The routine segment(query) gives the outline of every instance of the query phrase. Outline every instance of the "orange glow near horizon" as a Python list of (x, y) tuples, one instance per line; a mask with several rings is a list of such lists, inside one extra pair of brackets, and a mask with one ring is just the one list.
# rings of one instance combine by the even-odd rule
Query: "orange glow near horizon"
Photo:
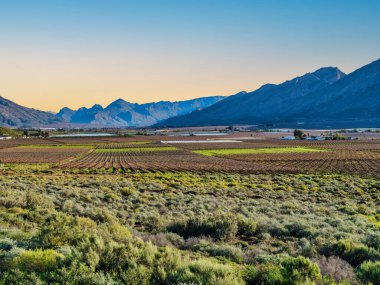
[(326, 0), (314, 1), (263, 1), (259, 0), (217, 1), (177, 1), (173, 0), (157, 1), (107, 1), (93, 0), (71, 1), (16, 1), (0, 1), (0, 95), (22, 105), (48, 111), (56, 111), (66, 106), (74, 109), (100, 104), (104, 106), (119, 98), (131, 102), (144, 103), (164, 100), (175, 101), (215, 95), (231, 95), (243, 90), (252, 91), (266, 83), (279, 83), (326, 66), (336, 66), (348, 73), (379, 58), (380, 37), (378, 36), (380, 1), (370, 1), (365, 5), (359, 1), (345, 1), (344, 5)]
[[(103, 56), (96, 54), (87, 53), (87, 57), (83, 57), (84, 52), (76, 55), (57, 55), (34, 51), (32, 56), (25, 51), (3, 59), (0, 71), (0, 95), (17, 103), (29, 107), (49, 111), (57, 111), (63, 107), (69, 107), (75, 109), (85, 106), (89, 107), (97, 103), (104, 107), (116, 99), (121, 98), (127, 101), (141, 103), (154, 102), (163, 100), (176, 101), (208, 96), (223, 95), (230, 95), (244, 90), (249, 91), (269, 82), (279, 82), (288, 78), (286, 72), (275, 74), (260, 67), (261, 62), (253, 63), (252, 68), (245, 67), (238, 62), (234, 63), (228, 63), (220, 62), (215, 58), (192, 60), (188, 58), (168, 57), (163, 60), (148, 59), (144, 56), (133, 58), (125, 54)], [(257, 72), (260, 68), (263, 72)], [(223, 67), (224, 64), (230, 68)], [(163, 58), (158, 54), (158, 58)]]

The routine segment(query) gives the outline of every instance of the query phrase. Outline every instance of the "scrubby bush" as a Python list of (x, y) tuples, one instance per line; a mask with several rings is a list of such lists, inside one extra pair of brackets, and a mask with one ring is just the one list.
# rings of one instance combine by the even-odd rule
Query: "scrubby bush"
[(317, 264), (313, 263), (310, 259), (301, 257), (294, 258), (290, 257), (284, 259), (281, 263), (285, 271), (286, 278), (295, 282), (302, 282), (308, 279), (315, 280), (320, 278), (320, 270)]
[[(379, 246), (379, 230), (372, 218), (379, 214), (376, 209), (379, 186), (378, 180), (336, 175), (251, 175), (211, 173), (168, 172), (146, 173), (134, 172), (111, 175), (105, 170), (60, 171), (56, 169), (43, 176), (36, 165), (32, 171), (24, 166), (12, 166), (13, 175), (0, 175), (0, 284), (95, 284), (100, 285), (141, 284), (218, 284), (241, 284), (243, 278), (247, 284), (303, 284), (331, 285), (337, 282), (355, 283), (351, 264), (357, 266), (357, 272), (364, 284), (376, 275)], [(321, 275), (311, 261), (305, 257), (311, 258), (320, 265)], [(318, 255), (327, 255), (326, 260), (321, 261)], [(51, 260), (52, 268), (43, 260)]]
[(368, 248), (367, 246), (362, 245), (358, 245), (354, 247), (349, 251), (344, 253), (343, 257), (346, 260), (352, 265), (355, 267), (360, 265), (361, 264), (365, 261), (375, 261), (380, 260), (380, 252), (372, 248)]
[(212, 242), (205, 240), (199, 240), (199, 242), (187, 248), (193, 251), (202, 252), (215, 257), (223, 257), (235, 262), (240, 263), (243, 261), (243, 253), (241, 249), (235, 246), (223, 244), (216, 244)]
[(74, 217), (59, 212), (55, 213), (45, 221), (41, 228), (40, 236), (39, 237), (45, 247), (57, 247), (68, 244), (71, 245), (75, 245), (87, 238), (95, 231), (96, 227), (96, 223), (88, 218)]
[(380, 250), (380, 233), (373, 233), (371, 234), (370, 234), (366, 237), (365, 244), (370, 247), (377, 249), (379, 252)]
[(306, 282), (319, 280), (321, 278), (320, 271), (318, 265), (314, 263), (308, 259), (303, 257), (286, 257), (276, 262), (260, 264), (255, 268), (250, 268), (250, 271), (245, 274), (248, 285), (263, 284), (289, 285), (296, 284), (306, 284)]
[(17, 243), (13, 240), (8, 238), (3, 238), (1, 239), (0, 240), (0, 251), (8, 251), (12, 249), (15, 245)]
[(350, 284), (356, 284), (357, 282), (355, 273), (353, 267), (347, 262), (336, 256), (324, 257), (326, 256), (319, 256), (316, 261), (320, 269), (322, 275), (327, 276), (331, 278), (337, 282), (342, 282), (346, 281)]
[(244, 283), (242, 276), (238, 269), (231, 266), (214, 263), (210, 261), (203, 260), (199, 260), (191, 263), (185, 266), (180, 268), (169, 275), (168, 280), (168, 284), (202, 284), (239, 285), (243, 285)]
[(176, 233), (186, 238), (192, 237), (209, 236), (219, 241), (230, 241), (234, 239), (238, 231), (237, 221), (228, 216), (217, 216), (206, 218), (200, 217), (196, 217), (190, 218), (186, 220), (177, 222), (169, 225), (168, 230), (172, 232)]
[(240, 236), (244, 236), (249, 237), (253, 236), (256, 234), (257, 224), (253, 219), (249, 219), (242, 216), (239, 216), (237, 222), (238, 230), (237, 234)]
[(359, 279), (360, 279), (364, 282), (371, 282), (373, 285), (380, 284), (380, 261), (373, 262), (369, 261), (365, 261), (357, 270)]
[(51, 249), (45, 250), (38, 250), (32, 251), (30, 250), (22, 252), (20, 255), (15, 257), (11, 262), (12, 266), (23, 271), (32, 272), (43, 273), (56, 268), (58, 265), (58, 263), (64, 259), (64, 256)]
[(283, 271), (282, 267), (276, 264), (264, 264), (256, 267), (248, 267), (244, 275), (245, 277), (246, 282), (248, 285), (265, 284), (285, 284), (285, 279), (283, 275)]
[(54, 208), (54, 204), (48, 196), (41, 194), (29, 191), (26, 194), (26, 206), (28, 209), (35, 210), (40, 208), (41, 209), (52, 209)]
[(144, 241), (149, 241), (156, 245), (161, 247), (166, 246), (173, 246), (179, 248), (183, 247), (184, 243), (185, 243), (184, 239), (180, 236), (176, 234), (172, 233), (157, 233), (159, 234), (145, 235), (142, 237)]
[(324, 247), (323, 252), (329, 255), (335, 255), (341, 257), (353, 266), (356, 267), (363, 263), (365, 261), (375, 261), (380, 260), (380, 252), (374, 249), (375, 248), (370, 248), (362, 244), (359, 244), (349, 240), (342, 240), (332, 244), (328, 245)]

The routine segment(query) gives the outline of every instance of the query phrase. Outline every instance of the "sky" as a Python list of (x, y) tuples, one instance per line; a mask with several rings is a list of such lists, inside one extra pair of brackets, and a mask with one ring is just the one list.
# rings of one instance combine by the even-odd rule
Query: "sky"
[(267, 83), (279, 83), (325, 66), (336, 66), (347, 73), (380, 58), (380, 1), (374, 0), (166, 0), (0, 0), (0, 95), (22, 105), (48, 111), (56, 111), (65, 106), (76, 109), (83, 106), (90, 107), (96, 103), (105, 106), (119, 98), (132, 102), (144, 103), (165, 100), (175, 101), (214, 95), (231, 95), (242, 90), (251, 91)]

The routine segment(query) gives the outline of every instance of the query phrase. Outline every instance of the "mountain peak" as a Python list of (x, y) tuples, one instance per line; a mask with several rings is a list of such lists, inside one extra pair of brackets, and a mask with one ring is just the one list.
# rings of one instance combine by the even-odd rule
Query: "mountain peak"
[(109, 110), (112, 109), (128, 108), (132, 108), (134, 104), (131, 103), (126, 101), (123, 99), (119, 98), (108, 105), (105, 109)]
[(92, 111), (98, 111), (103, 110), (103, 107), (99, 104), (95, 104), (89, 109)]
[(310, 74), (319, 78), (320, 79), (325, 81), (331, 84), (344, 77), (346, 74), (336, 67), (325, 67), (321, 68)]
[(59, 113), (64, 112), (69, 112), (73, 111), (71, 108), (67, 107), (63, 107), (59, 112)]
[(127, 101), (121, 98), (118, 99), (113, 102), (114, 103), (129, 103)]

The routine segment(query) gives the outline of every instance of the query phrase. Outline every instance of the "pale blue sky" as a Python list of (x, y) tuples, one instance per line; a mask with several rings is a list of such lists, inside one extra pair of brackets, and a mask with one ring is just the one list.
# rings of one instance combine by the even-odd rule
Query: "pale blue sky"
[(90, 106), (95, 103), (106, 104), (120, 97), (133, 102), (145, 102), (163, 100), (179, 100), (204, 96), (232, 94), (241, 90), (251, 91), (266, 83), (277, 83), (316, 69), (323, 66), (337, 66), (345, 72), (349, 72), (380, 57), (380, 0), (230, 0), (138, 0), (134, 1), (122, 0), (45, 0), (0, 0), (0, 94), (21, 104), (46, 110), (57, 110), (63, 106), (73, 107)]

